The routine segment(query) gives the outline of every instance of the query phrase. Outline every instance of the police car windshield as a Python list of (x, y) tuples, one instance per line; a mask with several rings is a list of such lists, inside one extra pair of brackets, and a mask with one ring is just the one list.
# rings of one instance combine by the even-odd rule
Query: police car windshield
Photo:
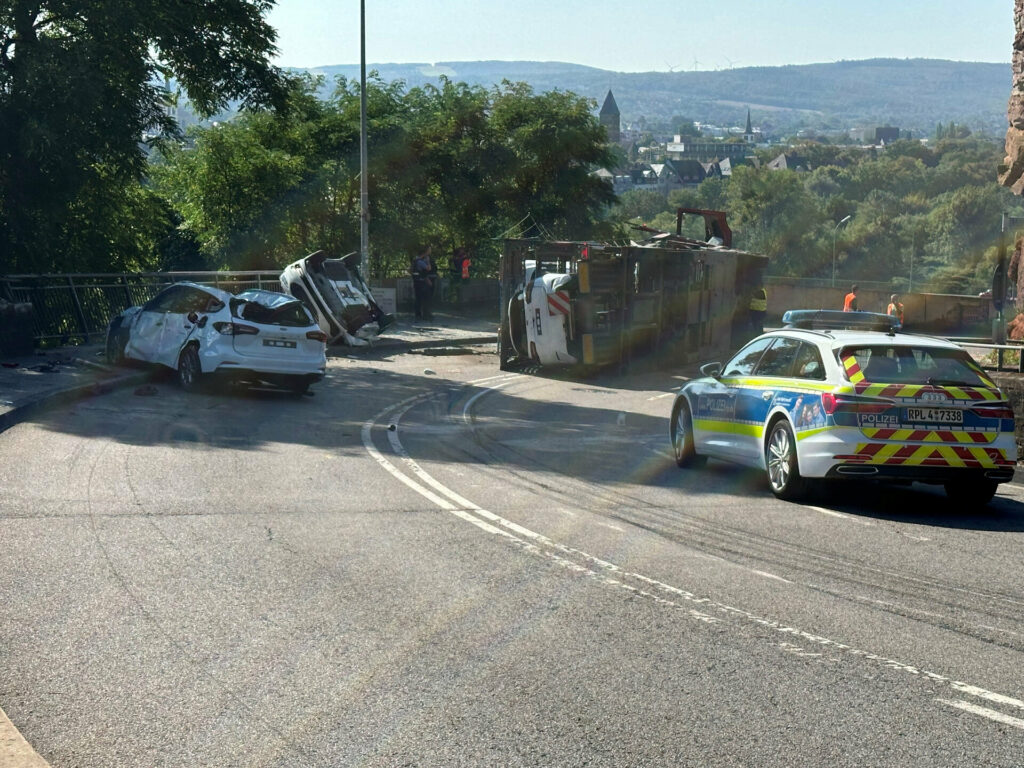
[(982, 371), (964, 350), (924, 346), (880, 344), (843, 347), (838, 354), (838, 358), (851, 381), (856, 372), (863, 373), (863, 380), (870, 382), (909, 384), (929, 384), (935, 386), (991, 386)]

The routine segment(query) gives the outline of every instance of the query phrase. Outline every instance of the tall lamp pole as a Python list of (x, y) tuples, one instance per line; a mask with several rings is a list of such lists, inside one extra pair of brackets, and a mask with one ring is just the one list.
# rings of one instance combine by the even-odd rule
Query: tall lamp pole
[(368, 281), (372, 278), (372, 273), (369, 257), (368, 230), (369, 210), (368, 211), (367, 131), (366, 65), (365, 46), (365, 0), (360, 0), (360, 207), (360, 256), (365, 269)]
[(840, 226), (848, 221), (853, 217), (851, 213), (839, 221), (834, 228), (833, 237), (832, 264), (832, 287), (835, 287), (836, 281), (836, 237), (838, 229)]

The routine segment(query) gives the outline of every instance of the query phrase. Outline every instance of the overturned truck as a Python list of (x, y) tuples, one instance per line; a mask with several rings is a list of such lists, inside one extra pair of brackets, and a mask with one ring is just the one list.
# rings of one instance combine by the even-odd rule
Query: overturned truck
[(737, 337), (738, 318), (746, 318), (752, 291), (760, 286), (768, 258), (728, 248), (729, 232), (719, 211), (683, 211), (704, 216), (709, 242), (682, 236), (682, 211), (676, 234), (659, 233), (645, 241), (621, 245), (586, 242), (544, 242), (533, 240), (506, 240), (500, 264), (501, 312), (498, 347), (502, 370), (526, 363), (578, 366), (589, 369), (627, 365), (640, 358), (663, 366), (715, 358), (745, 339)]

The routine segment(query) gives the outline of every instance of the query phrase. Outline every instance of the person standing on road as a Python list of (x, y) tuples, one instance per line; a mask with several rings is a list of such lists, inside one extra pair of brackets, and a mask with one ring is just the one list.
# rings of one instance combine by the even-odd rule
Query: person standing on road
[(414, 296), (414, 312), (416, 320), (430, 319), (432, 315), (431, 310), (432, 285), (430, 276), (431, 268), (431, 246), (428, 245), (412, 262), (411, 271), (413, 280)]
[(451, 261), (451, 277), (453, 288), (453, 293), (452, 300), (456, 303), (461, 305), (463, 298), (463, 281), (468, 280), (471, 260), (465, 247), (461, 246), (455, 249)]
[(890, 300), (887, 310), (887, 314), (897, 318), (901, 326), (904, 324), (904, 305), (899, 300), (900, 298), (898, 294), (892, 294)]
[(858, 287), (855, 283), (851, 287), (850, 292), (845, 297), (843, 311), (847, 312), (858, 311), (857, 297)]
[(434, 319), (432, 311), (434, 297), (441, 285), (441, 280), (439, 276), (436, 262), (432, 253), (432, 249), (428, 246), (427, 253), (429, 293), (428, 300), (426, 307), (426, 319), (430, 320)]

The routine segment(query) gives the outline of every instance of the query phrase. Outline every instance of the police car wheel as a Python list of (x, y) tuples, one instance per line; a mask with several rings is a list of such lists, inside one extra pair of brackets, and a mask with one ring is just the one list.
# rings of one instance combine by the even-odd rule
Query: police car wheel
[(971, 482), (949, 482), (944, 485), (948, 499), (956, 505), (970, 508), (983, 507), (992, 499), (997, 488), (997, 483), (987, 480), (978, 480)]
[(796, 443), (791, 429), (785, 420), (779, 420), (772, 426), (765, 450), (765, 460), (769, 484), (774, 495), (782, 500), (794, 500), (803, 496), (807, 489), (806, 483), (799, 473), (796, 451)]
[(676, 404), (673, 412), (670, 430), (674, 457), (678, 467), (687, 467), (700, 466), (706, 462), (706, 457), (698, 455), (695, 451), (691, 415), (685, 402), (681, 401)]

